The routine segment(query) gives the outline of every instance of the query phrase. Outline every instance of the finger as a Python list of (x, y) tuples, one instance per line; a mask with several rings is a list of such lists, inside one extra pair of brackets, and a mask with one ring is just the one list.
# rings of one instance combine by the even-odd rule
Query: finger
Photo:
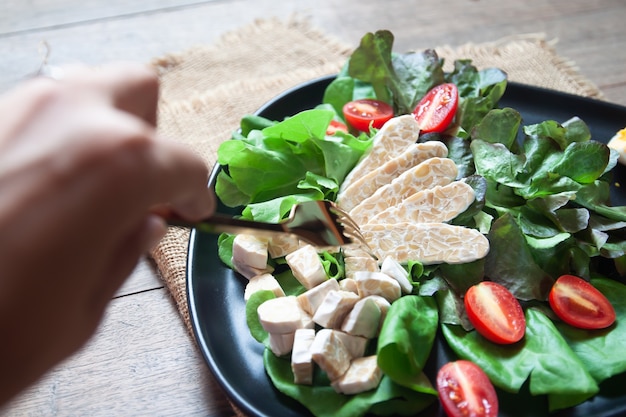
[(216, 201), (214, 192), (208, 187), (209, 169), (205, 162), (188, 148), (181, 144), (165, 140), (157, 140), (154, 152), (154, 159), (157, 167), (154, 184), (157, 185), (153, 197), (153, 212), (162, 213), (170, 210), (189, 220), (197, 220), (211, 215), (215, 211)]
[(72, 82), (87, 85), (98, 90), (115, 108), (129, 113), (140, 118), (151, 125), (156, 127), (157, 113), (157, 106), (159, 90), (159, 82), (156, 72), (145, 65), (134, 63), (122, 62), (94, 68), (88, 68), (84, 66), (72, 66), (64, 68), (63, 82)]
[(122, 284), (135, 268), (141, 256), (157, 245), (167, 231), (167, 226), (163, 220), (159, 217), (154, 215), (148, 215), (137, 227), (125, 236), (117, 243), (117, 247), (110, 253), (110, 258), (107, 267), (100, 277), (100, 284), (95, 286), (91, 301), (96, 317), (101, 314), (108, 303)]

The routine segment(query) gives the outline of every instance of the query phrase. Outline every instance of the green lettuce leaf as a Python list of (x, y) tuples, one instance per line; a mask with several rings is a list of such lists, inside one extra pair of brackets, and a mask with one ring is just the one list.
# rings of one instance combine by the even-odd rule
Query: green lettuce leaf
[(251, 130), (245, 139), (224, 141), (218, 149), (218, 162), (224, 168), (217, 177), (216, 192), (221, 201), (226, 205), (231, 207), (262, 202), (285, 196), (307, 193), (312, 189), (316, 190), (319, 199), (334, 197), (338, 186), (367, 149), (371, 146), (371, 141), (363, 135), (358, 138), (348, 134), (326, 137), (325, 132), (334, 115), (332, 111), (321, 109), (314, 109), (299, 113), (279, 123), (272, 124), (260, 130)]
[(379, 335), (377, 349), (378, 363), (382, 371), (391, 378), (394, 382), (420, 392), (434, 393), (432, 388), (425, 385), (426, 379), (422, 371), (430, 354), (438, 326), (438, 310), (435, 300), (431, 297), (407, 295), (395, 301), (390, 307)]
[(436, 400), (436, 395), (416, 392), (395, 383), (385, 375), (376, 389), (350, 396), (336, 393), (330, 385), (325, 375), (318, 369), (314, 376), (314, 385), (298, 385), (293, 383), (293, 375), (289, 358), (281, 358), (274, 355), (268, 348), (264, 350), (264, 362), (266, 370), (275, 387), (284, 394), (295, 399), (306, 407), (317, 417), (357, 417), (372, 413), (379, 415), (415, 415), (424, 410)]
[(483, 369), (494, 385), (508, 392), (518, 392), (527, 380), (530, 392), (534, 396), (547, 395), (550, 409), (552, 411), (577, 405), (596, 394), (599, 390), (598, 385), (581, 360), (572, 350), (549, 318), (537, 310), (529, 308), (526, 312), (526, 333), (523, 340), (513, 345), (500, 345), (489, 342), (475, 331), (467, 332), (459, 326), (442, 325), (443, 335), (454, 352), (462, 358), (473, 361)]

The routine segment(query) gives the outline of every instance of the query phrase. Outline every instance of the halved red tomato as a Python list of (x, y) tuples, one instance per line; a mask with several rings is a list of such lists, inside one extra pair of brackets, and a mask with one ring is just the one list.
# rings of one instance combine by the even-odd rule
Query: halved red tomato
[(373, 99), (360, 99), (346, 103), (343, 108), (343, 114), (348, 124), (358, 131), (369, 132), (370, 126), (376, 128), (381, 128), (387, 121), (393, 117), (393, 108), (385, 102)]
[(454, 83), (445, 83), (434, 87), (420, 100), (413, 112), (422, 133), (437, 132), (443, 132), (450, 124), (454, 118), (458, 107), (458, 89)]
[(440, 401), (448, 417), (464, 417), (468, 416), (483, 417), (494, 417), (498, 415), (499, 404), (495, 389), (488, 377), (480, 367), (474, 363), (466, 360), (450, 362), (441, 367), (437, 374), (436, 383)]
[(600, 329), (608, 327), (613, 324), (616, 318), (615, 310), (607, 298), (591, 284), (583, 279), (573, 275), (563, 275), (557, 279), (550, 292), (549, 297), (549, 303), (552, 309), (559, 318), (565, 322), (573, 326), (584, 329)]
[(478, 333), (494, 343), (503, 344), (511, 344), (517, 342), (523, 338), (526, 326), (524, 313), (519, 302), (506, 287), (491, 281), (484, 281), (471, 287), (465, 294), (464, 303), (470, 321)]
[(326, 131), (326, 135), (330, 135), (329, 136), (334, 134), (338, 131), (342, 131), (343, 132), (348, 133), (348, 129), (346, 125), (340, 122), (332, 119)]

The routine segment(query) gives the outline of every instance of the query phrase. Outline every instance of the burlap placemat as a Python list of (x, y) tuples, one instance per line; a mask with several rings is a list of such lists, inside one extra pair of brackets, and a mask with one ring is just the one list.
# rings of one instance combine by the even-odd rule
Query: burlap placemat
[[(271, 20), (257, 21), (224, 36), (213, 45), (196, 47), (184, 52), (159, 58), (153, 61), (161, 76), (162, 93), (159, 111), (159, 131), (167, 137), (187, 143), (205, 159), (211, 167), (215, 162), (217, 148), (222, 141), (229, 139), (243, 115), (253, 112), (268, 100), (285, 90), (308, 80), (337, 72), (356, 45), (347, 45), (322, 33), (300, 18), (287, 21)], [(507, 72), (510, 80), (596, 98), (603, 97), (598, 88), (578, 74), (573, 64), (557, 55), (552, 44), (539, 35), (525, 35), (500, 40), (486, 44), (467, 44), (458, 47), (415, 44), (415, 50), (433, 47), (449, 66), (456, 58), (470, 58), (478, 68), (498, 67)], [(189, 236), (188, 232), (173, 229), (165, 237), (152, 254), (164, 282), (175, 300), (185, 325), (191, 330), (185, 287), (186, 257)]]

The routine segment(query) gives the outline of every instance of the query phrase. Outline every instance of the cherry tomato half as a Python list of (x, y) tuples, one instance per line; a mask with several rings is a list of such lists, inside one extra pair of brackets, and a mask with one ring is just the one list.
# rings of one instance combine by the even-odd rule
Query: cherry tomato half
[(557, 279), (550, 292), (549, 297), (549, 303), (552, 309), (559, 318), (565, 322), (573, 326), (584, 329), (601, 329), (612, 325), (616, 318), (615, 310), (606, 297), (588, 282), (578, 277), (571, 275), (564, 275)]
[(346, 120), (350, 126), (359, 131), (365, 132), (369, 132), (370, 125), (375, 128), (381, 128), (387, 121), (393, 117), (393, 108), (388, 104), (380, 100), (368, 99), (360, 99), (346, 103), (343, 108), (343, 113)]
[(451, 123), (456, 113), (458, 105), (458, 90), (455, 84), (449, 83), (445, 83), (434, 87), (420, 100), (413, 112), (422, 133), (437, 132), (443, 132)]
[(464, 303), (470, 321), (478, 333), (494, 343), (503, 344), (511, 344), (521, 340), (525, 333), (526, 326), (524, 313), (519, 302), (508, 289), (501, 285), (490, 281), (484, 281), (471, 287), (465, 294)]
[(332, 119), (326, 131), (326, 135), (330, 135), (329, 136), (334, 134), (338, 131), (342, 131), (343, 132), (348, 133), (348, 129), (346, 125), (340, 122)]
[(493, 385), (482, 369), (474, 363), (466, 360), (459, 360), (454, 362), (450, 362), (441, 367), (437, 375), (436, 382), (440, 400), (444, 410), (449, 417), (463, 417), (467, 416), (484, 417), (494, 417), (498, 415), (498, 399)]

